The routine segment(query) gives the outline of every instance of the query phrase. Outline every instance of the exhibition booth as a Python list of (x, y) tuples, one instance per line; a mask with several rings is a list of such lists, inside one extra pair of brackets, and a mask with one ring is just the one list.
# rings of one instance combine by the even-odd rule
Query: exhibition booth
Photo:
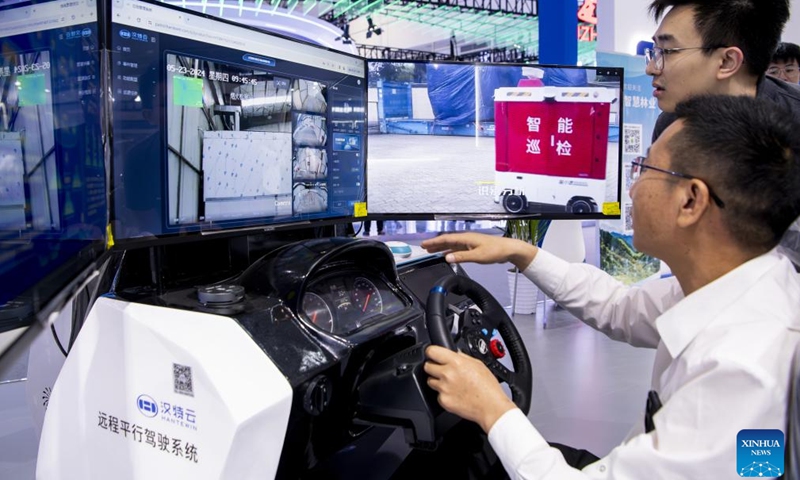
[[(495, 270), (448, 264), (443, 255), (424, 252), (418, 243), (445, 230), (477, 230), (501, 236), (519, 221), (545, 231), (549, 222), (568, 222), (571, 227), (554, 229), (549, 241), (566, 258), (600, 264), (634, 282), (661, 274), (658, 261), (639, 258), (630, 245), (629, 161), (637, 153), (624, 142), (638, 131), (626, 128), (630, 72), (613, 59), (592, 66), (370, 59), (285, 30), (276, 34), (202, 11), (150, 0), (74, 0), (0, 4), (0, 121), (0, 334), (0, 368), (24, 368), (13, 380), (24, 393), (24, 416), (0, 445), (17, 445), (13, 432), (28, 432), (26, 454), (33, 450), (36, 478), (192, 478), (196, 479), (407, 478), (461, 471), (480, 479), (499, 464), (485, 437), (439, 405), (423, 370), (425, 347), (432, 344), (466, 352), (485, 363), (528, 418), (548, 417), (532, 399), (559, 395), (541, 384), (537, 366), (562, 351), (579, 361), (566, 372), (599, 397), (602, 381), (583, 378), (593, 361), (625, 364), (643, 378), (619, 388), (645, 390), (652, 354), (589, 353), (599, 344), (583, 334), (562, 338), (577, 323), (534, 292), (533, 312), (517, 310), (518, 279), (506, 281), (506, 264)], [(366, 237), (351, 228), (365, 221), (390, 223), (384, 236)], [(545, 312), (563, 319), (564, 330), (543, 329)], [(446, 465), (444, 453), (463, 448), (463, 466)], [(638, 114), (657, 115), (654, 102), (637, 102)], [(597, 441), (608, 448), (619, 440), (610, 435)], [(639, 408), (619, 402), (622, 412)]]

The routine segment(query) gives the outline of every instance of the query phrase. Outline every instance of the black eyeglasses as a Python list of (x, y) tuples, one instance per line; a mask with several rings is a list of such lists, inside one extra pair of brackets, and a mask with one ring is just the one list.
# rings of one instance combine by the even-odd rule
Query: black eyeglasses
[(649, 169), (686, 179), (691, 180), (699, 180), (706, 184), (710, 196), (719, 208), (724, 208), (725, 204), (713, 191), (707, 181), (691, 175), (663, 169), (645, 164), (646, 158), (641, 156), (630, 162), (632, 163), (631, 174), (630, 174), (632, 182), (636, 182), (640, 177), (644, 170)]
[(644, 49), (644, 53), (646, 65), (649, 65), (651, 61), (654, 61), (655, 70), (662, 71), (664, 67), (664, 56), (689, 50), (713, 50), (726, 47), (722, 45), (718, 45), (716, 46), (688, 47), (664, 48), (656, 47)]

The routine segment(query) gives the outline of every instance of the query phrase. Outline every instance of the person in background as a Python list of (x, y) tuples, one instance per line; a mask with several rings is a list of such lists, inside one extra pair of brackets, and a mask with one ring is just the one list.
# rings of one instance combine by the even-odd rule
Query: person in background
[(780, 38), (784, 26), (789, 17), (789, 0), (654, 0), (650, 5), (650, 10), (659, 25), (653, 37), (654, 47), (645, 51), (646, 73), (652, 77), (653, 93), (662, 112), (652, 133), (654, 142), (675, 118), (674, 111), (677, 104), (695, 95), (704, 94), (742, 95), (767, 99), (790, 110), (793, 117), (800, 122), (800, 87), (765, 75)]
[(674, 106), (675, 120), (650, 148), (647, 157), (634, 160), (632, 187), (634, 247), (667, 263), (675, 276), (629, 288), (592, 265), (568, 263), (530, 244), (516, 240), (473, 233), (443, 235), (421, 243), (430, 252), (448, 251), (447, 262), (513, 263), (547, 295), (587, 324), (613, 339), (656, 350), (651, 389), (643, 419), (636, 424), (626, 440), (602, 458), (557, 444), (549, 444), (506, 395), (491, 372), (479, 359), (436, 346), (426, 348), (428, 383), (445, 409), (477, 424), (488, 434), (489, 442), (511, 478), (562, 480), (567, 479), (736, 478), (749, 472), (737, 471), (737, 436), (741, 430), (783, 430), (786, 425), (792, 358), (800, 340), (800, 279), (789, 260), (773, 248), (800, 211), (800, 127), (784, 109), (769, 101), (743, 96), (698, 96)]
[[(677, 104), (695, 95), (708, 94), (740, 95), (764, 99), (787, 109), (792, 119), (800, 122), (800, 86), (765, 75), (790, 12), (790, 0), (653, 0), (649, 8), (659, 25), (653, 37), (654, 47), (645, 51), (646, 73), (652, 77), (653, 93), (662, 112), (657, 120), (652, 135), (653, 143), (675, 119), (674, 109)], [(790, 227), (781, 243), (782, 251), (800, 268), (800, 218)]]
[[(364, 223), (364, 235), (366, 236), (370, 236), (371, 225), (372, 221), (366, 220), (362, 223)], [(378, 220), (377, 222), (376, 220), (378, 232), (376, 233), (379, 235), (384, 235), (384, 221)]]
[(781, 42), (772, 57), (771, 63), (766, 71), (767, 75), (794, 84), (800, 83), (800, 48), (797, 44), (786, 42)]

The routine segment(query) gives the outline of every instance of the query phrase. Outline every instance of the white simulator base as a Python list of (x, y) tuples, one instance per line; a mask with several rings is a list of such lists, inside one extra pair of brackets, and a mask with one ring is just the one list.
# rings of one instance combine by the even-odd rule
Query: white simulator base
[(278, 467), (292, 402), (292, 390), (287, 380), (246, 332), (233, 320), (226, 317), (100, 298), (93, 307), (79, 336), (56, 381), (45, 417), (37, 464), (37, 479), (236, 479), (269, 479), (274, 477)]

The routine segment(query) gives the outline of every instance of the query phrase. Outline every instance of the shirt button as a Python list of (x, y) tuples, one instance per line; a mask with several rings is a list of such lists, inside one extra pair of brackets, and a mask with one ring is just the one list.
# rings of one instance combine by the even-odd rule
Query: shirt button
[(599, 471), (601, 472), (605, 472), (606, 469), (605, 465), (600, 465), (599, 467)]

